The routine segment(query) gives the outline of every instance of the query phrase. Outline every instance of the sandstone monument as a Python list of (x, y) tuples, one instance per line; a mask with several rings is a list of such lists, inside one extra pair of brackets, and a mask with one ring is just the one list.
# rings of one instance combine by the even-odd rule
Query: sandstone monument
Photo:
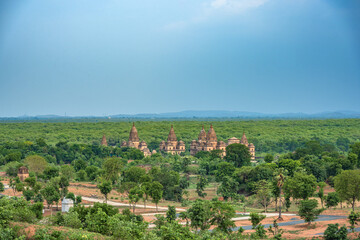
[(135, 148), (141, 150), (144, 154), (145, 158), (146, 156), (150, 156), (152, 154), (148, 148), (146, 142), (144, 141), (139, 141), (138, 133), (134, 123), (133, 124), (129, 135), (129, 139), (128, 142), (124, 141), (123, 142), (121, 146), (122, 147), (130, 147)]
[(238, 138), (233, 137), (229, 139), (227, 143), (226, 143), (222, 141), (217, 141), (217, 137), (214, 129), (213, 128), (212, 123), (209, 130), (208, 133), (206, 133), (203, 126), (199, 134), (198, 139), (199, 140), (194, 140), (191, 142), (190, 149), (190, 154), (193, 155), (200, 151), (222, 150), (222, 156), (226, 156), (226, 146), (227, 146), (234, 143), (240, 143), (248, 147), (251, 155), (251, 160), (255, 160), (255, 148), (254, 144), (251, 143), (249, 144), (245, 134), (244, 132), (240, 141)]
[(160, 151), (162, 151), (173, 154), (179, 154), (183, 152), (185, 152), (185, 144), (182, 140), (178, 141), (173, 128), (173, 125), (171, 125), (171, 128), (168, 137), (167, 141), (161, 141), (159, 148)]

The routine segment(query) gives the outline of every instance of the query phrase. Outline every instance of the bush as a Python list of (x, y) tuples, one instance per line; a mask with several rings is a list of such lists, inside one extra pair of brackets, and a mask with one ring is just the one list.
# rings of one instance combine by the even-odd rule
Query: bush
[(148, 225), (147, 223), (141, 222), (126, 221), (123, 219), (123, 215), (118, 214), (109, 218), (109, 221), (108, 221), (110, 232), (114, 239), (125, 239), (123, 240), (143, 239)]
[(82, 224), (79, 218), (79, 216), (77, 212), (69, 212), (63, 216), (64, 220), (64, 226), (65, 226), (77, 229), (82, 227)]
[(42, 210), (43, 212), (43, 203), (39, 202), (34, 203), (30, 208), (32, 212), (33, 211), (35, 214), (37, 219), (42, 219), (43, 215)]
[(337, 193), (335, 192), (331, 192), (326, 196), (325, 203), (326, 207), (328, 208), (332, 207), (336, 207), (339, 204), (340, 200), (340, 199)]
[(345, 225), (339, 228), (338, 229), (339, 225), (338, 223), (334, 224), (329, 224), (327, 228), (324, 233), (324, 239), (327, 240), (347, 240), (347, 229)]
[(108, 216), (100, 207), (95, 214), (91, 214), (90, 211), (86, 217), (85, 224), (86, 222), (86, 229), (89, 231), (100, 233), (105, 235), (108, 234), (109, 230), (108, 223)]
[(253, 227), (251, 228), (255, 229), (257, 225), (259, 225), (262, 220), (265, 219), (266, 216), (264, 215), (253, 212), (251, 213), (250, 214), (250, 220), (252, 224)]

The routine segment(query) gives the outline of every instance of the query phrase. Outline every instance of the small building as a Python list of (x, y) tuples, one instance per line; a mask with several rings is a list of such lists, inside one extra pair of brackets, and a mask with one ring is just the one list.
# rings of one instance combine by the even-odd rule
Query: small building
[(174, 131), (173, 125), (171, 125), (171, 128), (168, 137), (167, 142), (163, 141), (161, 141), (159, 148), (160, 151), (163, 151), (167, 153), (175, 154), (179, 154), (183, 152), (185, 152), (185, 143), (182, 141), (177, 141), (177, 138)]
[(23, 166), (19, 168), (18, 172), (18, 176), (21, 181), (23, 181), (27, 178), (29, 177), (29, 172), (27, 167)]
[(69, 212), (70, 208), (74, 206), (74, 203), (72, 199), (64, 198), (61, 203), (62, 205), (62, 212)]

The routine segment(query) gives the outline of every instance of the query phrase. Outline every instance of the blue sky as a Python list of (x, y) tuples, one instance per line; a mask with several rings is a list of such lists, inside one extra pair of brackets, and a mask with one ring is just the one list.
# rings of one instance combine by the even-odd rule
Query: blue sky
[(228, 110), (270, 113), (301, 112), (309, 113), (340, 110), (360, 111), (360, 0), (197, 0), (161, 0), (133, 1), (110, 0), (106, 1), (84, 0), (23, 0), (2, 0), (0, 4), (0, 116), (12, 116), (54, 114), (74, 116), (87, 115), (107, 115), (125, 113), (156, 113), (189, 110)]

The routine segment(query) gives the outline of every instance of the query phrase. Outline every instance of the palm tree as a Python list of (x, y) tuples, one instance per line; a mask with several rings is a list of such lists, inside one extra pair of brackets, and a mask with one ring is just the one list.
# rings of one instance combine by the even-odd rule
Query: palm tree
[(279, 172), (277, 178), (277, 186), (279, 189), (279, 205), (278, 207), (279, 211), (279, 215), (278, 220), (280, 221), (284, 220), (283, 219), (281, 215), (282, 211), (281, 213), (281, 205), (282, 207), (281, 200), (281, 195), (282, 187), (284, 184), (285, 177), (283, 173), (282, 169), (279, 169)]

